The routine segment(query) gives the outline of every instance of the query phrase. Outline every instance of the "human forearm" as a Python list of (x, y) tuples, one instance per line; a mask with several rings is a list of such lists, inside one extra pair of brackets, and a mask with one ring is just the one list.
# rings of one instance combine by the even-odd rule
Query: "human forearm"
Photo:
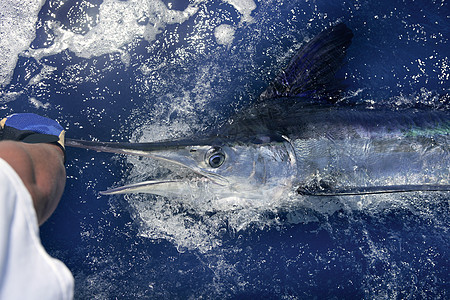
[(32, 197), (39, 224), (44, 223), (55, 209), (58, 204), (64, 188), (66, 178), (64, 164), (64, 155), (62, 149), (58, 146), (51, 144), (28, 144), (20, 142), (10, 141), (0, 141), (0, 157), (4, 159), (17, 173), (30, 193)]

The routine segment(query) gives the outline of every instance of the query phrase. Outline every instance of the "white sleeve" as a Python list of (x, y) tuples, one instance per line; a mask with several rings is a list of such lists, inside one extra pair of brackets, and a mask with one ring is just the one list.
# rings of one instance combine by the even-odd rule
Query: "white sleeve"
[(0, 299), (73, 299), (74, 280), (72, 274), (62, 262), (49, 256), (40, 242), (37, 219), (31, 196), (20, 178), (10, 165), (0, 158)]

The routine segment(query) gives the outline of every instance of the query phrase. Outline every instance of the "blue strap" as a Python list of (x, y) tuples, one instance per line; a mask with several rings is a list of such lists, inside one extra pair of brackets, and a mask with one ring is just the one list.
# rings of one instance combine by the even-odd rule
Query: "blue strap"
[(65, 152), (65, 148), (64, 144), (65, 140), (65, 132), (62, 126), (57, 121), (31, 113), (16, 113), (18, 114), (13, 114), (5, 118), (0, 121), (0, 140), (8, 140), (21, 141), (27, 143), (49, 143), (57, 145)]
[(22, 113), (18, 114), (14, 114), (7, 117), (5, 122), (5, 126), (13, 127), (13, 128), (24, 131), (32, 131), (36, 133), (54, 135), (59, 136), (63, 130), (62, 126), (55, 121), (51, 119), (44, 117), (31, 113)]

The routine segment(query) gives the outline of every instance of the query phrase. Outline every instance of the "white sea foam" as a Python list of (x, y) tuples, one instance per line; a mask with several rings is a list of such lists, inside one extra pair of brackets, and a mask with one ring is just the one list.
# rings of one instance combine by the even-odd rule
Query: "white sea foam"
[(55, 67), (49, 66), (44, 64), (40, 72), (36, 75), (30, 79), (29, 84), (38, 84), (41, 80), (50, 76), (57, 68)]
[(50, 107), (50, 103), (44, 103), (40, 101), (33, 97), (32, 96), (29, 100), (30, 104), (31, 104), (37, 109), (41, 108), (46, 109), (48, 109)]
[(35, 37), (35, 24), (38, 18), (38, 13), (45, 1), (27, 0), (20, 1), (10, 0), (2, 0), (0, 3), (0, 86), (8, 84), (10, 81), (20, 53), (29, 48), (29, 46)]
[(216, 40), (218, 44), (226, 45), (230, 45), (232, 42), (234, 38), (235, 30), (233, 26), (225, 24), (222, 24), (215, 28), (214, 33)]
[(13, 101), (23, 93), (19, 92), (8, 92), (0, 91), (0, 104), (4, 104)]
[[(57, 54), (65, 50), (69, 50), (79, 57), (88, 58), (120, 52), (126, 65), (128, 54), (125, 49), (127, 45), (137, 39), (142, 38), (150, 42), (156, 38), (157, 34), (163, 31), (168, 24), (181, 24), (197, 13), (201, 0), (188, 6), (182, 11), (169, 9), (161, 0), (131, 0), (127, 1), (113, 0), (104, 0), (99, 9), (98, 23), (94, 26), (84, 35), (76, 33), (64, 27), (56, 21), (47, 21), (47, 25), (52, 28), (55, 38), (53, 44), (47, 48), (30, 49), (30, 44), (35, 37), (35, 25), (38, 19), (38, 14), (45, 1), (28, 0), (24, 1), (2, 0), (0, 4), (0, 52), (2, 56), (0, 62), (0, 85), (7, 85), (10, 81), (20, 53), (38, 59), (48, 56)], [(256, 7), (254, 0), (222, 0), (235, 8), (241, 14), (241, 23), (253, 21), (251, 14)], [(229, 45), (233, 40), (235, 29), (229, 25), (219, 25), (215, 31), (215, 36), (218, 43)]]
[(100, 7), (98, 24), (91, 29), (88, 33), (84, 35), (78, 34), (54, 24), (54, 29), (56, 36), (54, 44), (48, 48), (32, 50), (30, 50), (30, 55), (38, 59), (42, 57), (58, 53), (66, 49), (70, 50), (80, 57), (88, 58), (116, 52), (123, 52), (123, 47), (137, 38), (143, 38), (149, 41), (153, 41), (158, 33), (162, 31), (166, 25), (180, 23), (184, 22), (197, 12), (197, 8), (190, 4), (184, 11), (170, 10), (162, 1), (152, 0), (131, 0), (127, 1), (113, 0), (105, 0)]
[(253, 22), (253, 18), (251, 16), (252, 10), (256, 9), (256, 5), (254, 1), (252, 0), (223, 0), (226, 2), (232, 5), (238, 12), (242, 14), (242, 22), (246, 22), (250, 23)]

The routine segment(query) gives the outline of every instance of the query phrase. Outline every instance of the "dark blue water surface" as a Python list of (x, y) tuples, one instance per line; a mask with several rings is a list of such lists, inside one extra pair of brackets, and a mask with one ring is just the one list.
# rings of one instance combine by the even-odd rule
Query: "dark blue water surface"
[[(20, 56), (10, 83), (1, 88), (1, 92), (16, 95), (13, 101), (1, 100), (1, 115), (17, 112), (33, 112), (56, 119), (66, 128), (68, 137), (90, 140), (118, 141), (168, 138), (210, 128), (255, 99), (305, 41), (336, 22), (345, 22), (355, 35), (340, 76), (344, 77), (347, 88), (345, 98), (368, 104), (407, 105), (425, 104), (436, 107), (448, 100), (450, 70), (448, 37), (450, 32), (449, 4), (445, 0), (305, 1), (256, 1), (239, 2), (248, 10), (242, 10), (232, 1), (161, 1), (173, 10), (180, 11), (193, 7), (198, 9), (183, 21), (171, 22), (163, 19), (158, 33), (144, 39), (145, 33), (136, 30), (131, 38), (114, 49), (105, 42), (114, 33), (126, 32), (132, 7), (123, 7), (115, 20), (118, 29), (111, 33), (101, 26), (103, 5), (114, 6), (132, 1), (46, 1), (39, 13), (35, 38), (28, 53)], [(449, 193), (354, 199), (352, 205), (340, 204), (338, 209), (315, 209), (281, 207), (268, 211), (246, 212), (239, 216), (256, 215), (255, 222), (232, 221), (236, 213), (205, 214), (183, 210), (183, 204), (175, 200), (138, 195), (107, 197), (98, 192), (122, 184), (146, 179), (165, 172), (152, 165), (152, 174), (146, 174), (145, 163), (120, 156), (67, 148), (67, 185), (59, 207), (49, 221), (41, 227), (42, 242), (49, 253), (63, 261), (75, 275), (75, 299), (315, 299), (446, 299), (450, 298), (449, 239)], [(138, 1), (134, 7), (141, 7), (133, 24), (153, 24), (154, 18), (168, 13), (167, 8), (155, 14), (154, 1)], [(67, 32), (75, 34), (73, 39), (93, 38), (92, 46), (56, 46), (61, 36)], [(231, 41), (219, 44), (214, 29), (227, 24), (234, 34)]]

